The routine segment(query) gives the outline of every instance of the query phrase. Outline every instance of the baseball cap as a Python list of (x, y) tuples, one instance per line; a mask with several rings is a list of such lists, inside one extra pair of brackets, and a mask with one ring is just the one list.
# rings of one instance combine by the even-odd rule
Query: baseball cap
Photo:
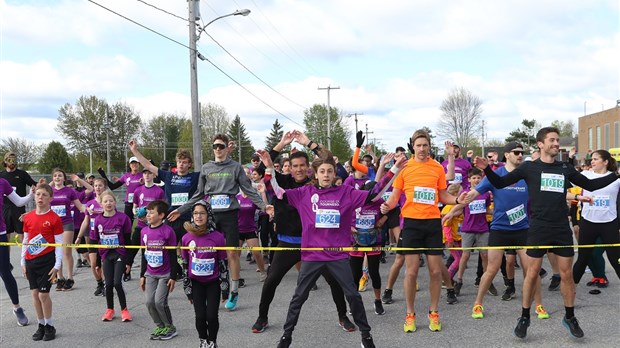
[[(510, 152), (517, 148), (519, 148), (523, 149), (523, 145), (520, 143), (516, 141), (514, 141), (507, 143), (504, 147), (504, 154), (508, 152)], [(505, 162), (506, 160), (505, 154), (502, 158), (502, 162)]]
[(453, 143), (453, 146), (456, 147), (461, 148), (461, 146), (459, 144), (455, 143)]
[(3, 161), (4, 160), (5, 162), (8, 158), (12, 157), (16, 157), (15, 158), (17, 157), (15, 153), (10, 151), (8, 152), (4, 155)]
[(251, 160), (260, 160), (260, 156), (258, 154), (254, 154), (251, 156)]
[(81, 179), (84, 179), (85, 178), (85, 174), (82, 172), (77, 172), (76, 175), (77, 176)]
[(139, 163), (139, 159), (138, 161), (137, 157), (133, 156), (131, 158), (130, 156), (128, 163), (137, 162)]

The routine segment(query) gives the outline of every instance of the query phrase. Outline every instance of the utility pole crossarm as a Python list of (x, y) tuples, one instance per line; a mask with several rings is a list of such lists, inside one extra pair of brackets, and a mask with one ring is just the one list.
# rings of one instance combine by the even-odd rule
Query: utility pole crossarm
[(330, 91), (333, 89), (340, 89), (340, 87), (333, 87), (329, 84), (328, 87), (319, 87), (318, 90), (327, 90), (327, 143), (328, 149), (332, 150), (331, 149), (331, 114), (330, 95)]

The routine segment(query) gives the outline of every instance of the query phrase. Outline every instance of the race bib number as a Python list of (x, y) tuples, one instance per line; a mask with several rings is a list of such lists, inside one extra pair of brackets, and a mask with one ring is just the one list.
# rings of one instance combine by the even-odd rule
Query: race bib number
[(522, 203), (521, 205), (506, 211), (506, 212), (510, 225), (513, 225), (518, 223), (524, 220), (527, 216), (524, 205)]
[(118, 235), (114, 234), (107, 235), (105, 234), (100, 234), (100, 243), (101, 245), (114, 246), (119, 245), (119, 240)]
[(609, 195), (598, 195), (596, 196), (595, 196), (591, 206), (592, 209), (600, 210), (609, 209), (611, 204), (610, 197)]
[(541, 185), (540, 190), (543, 191), (564, 193), (564, 175), (560, 174), (556, 174), (542, 173), (541, 176)]
[(369, 230), (375, 227), (375, 216), (373, 215), (364, 215), (356, 214), (355, 227), (359, 230)]
[(174, 206), (179, 206), (185, 204), (188, 200), (188, 193), (186, 192), (184, 193), (172, 193), (171, 196), (171, 205)]
[(414, 189), (413, 202), (416, 203), (426, 204), (433, 205), (435, 204), (435, 197), (436, 193), (435, 189), (425, 187), (421, 187), (415, 186)]
[(452, 183), (462, 183), (462, 173), (455, 173), (455, 176), (453, 181), (452, 179)]
[(133, 203), (134, 193), (128, 193), (127, 198), (127, 203)]
[(339, 228), (340, 220), (340, 211), (333, 209), (318, 209), (316, 213), (315, 224), (316, 228)]
[(146, 250), (144, 254), (146, 260), (149, 266), (153, 268), (157, 268), (162, 266), (163, 264), (163, 251), (161, 250)]
[(95, 224), (94, 219), (92, 216), (90, 222), (90, 227), (91, 231), (94, 231), (95, 227)]
[(66, 206), (64, 205), (54, 205), (56, 206), (51, 206), (51, 210), (55, 212), (59, 217), (65, 217), (66, 215)]
[(205, 259), (201, 259), (194, 257), (192, 259), (192, 265), (191, 270), (193, 275), (200, 276), (208, 276), (213, 275), (215, 267), (215, 258)]
[(225, 209), (230, 207), (230, 197), (227, 195), (214, 195), (210, 197), (210, 202), (213, 209)]
[(40, 234), (39, 234), (27, 242), (30, 244), (27, 249), (28, 253), (33, 256), (37, 255), (43, 251), (46, 247), (41, 245), (43, 243), (47, 243), (47, 242), (44, 237)]
[(486, 200), (474, 200), (469, 204), (469, 208), (470, 214), (485, 214), (486, 212)]

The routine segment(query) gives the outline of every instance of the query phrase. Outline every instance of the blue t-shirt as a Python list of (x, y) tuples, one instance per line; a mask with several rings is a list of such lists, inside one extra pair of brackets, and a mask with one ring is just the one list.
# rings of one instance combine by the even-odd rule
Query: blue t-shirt
[[(529, 229), (528, 212), (528, 190), (527, 185), (523, 179), (510, 186), (500, 189), (495, 188), (486, 177), (485, 177), (475, 189), (481, 194), (491, 190), (494, 201), (494, 210), (491, 225), (491, 230), (499, 230), (512, 231), (525, 229)], [(508, 172), (505, 167), (501, 167), (493, 171), (500, 176), (505, 176)]]
[[(173, 211), (188, 201), (194, 194), (197, 188), (200, 172), (191, 172), (186, 175), (182, 176), (175, 173), (158, 169), (158, 176), (165, 184), (164, 188), (167, 201), (170, 205), (170, 211)], [(188, 211), (181, 216), (186, 220), (190, 220), (190, 211)]]

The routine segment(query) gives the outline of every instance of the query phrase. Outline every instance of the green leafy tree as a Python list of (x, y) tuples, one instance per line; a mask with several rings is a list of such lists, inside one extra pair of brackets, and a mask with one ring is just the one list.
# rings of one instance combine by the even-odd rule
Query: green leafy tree
[(35, 166), (36, 163), (39, 159), (43, 150), (43, 146), (37, 145), (33, 142), (23, 139), (9, 137), (0, 141), (0, 156), (4, 156), (8, 152), (14, 152), (17, 157), (17, 162), (19, 169), (28, 170)]
[(558, 134), (562, 137), (571, 137), (571, 139), (574, 135), (575, 125), (573, 121), (569, 120), (568, 121), (554, 120), (551, 124), (551, 126), (558, 128), (560, 130), (560, 134)]
[[(273, 125), (269, 135), (266, 139), (265, 144), (265, 149), (270, 150), (274, 148), (280, 141), (284, 133), (283, 127), (277, 118), (273, 124)], [(290, 152), (290, 145), (287, 145), (281, 152)]]
[(242, 164), (250, 162), (251, 157), (255, 151), (250, 140), (245, 127), (240, 118), (239, 115), (236, 115), (230, 124), (226, 133), (230, 140), (235, 141), (236, 145), (235, 151), (229, 155), (232, 157), (232, 158)]
[(201, 126), (201, 134), (202, 154), (193, 154), (194, 158), (196, 158), (200, 155), (202, 155), (203, 163), (214, 158), (211, 146), (213, 137), (217, 134), (226, 134), (230, 121), (229, 117), (225, 109), (219, 105), (210, 103), (201, 106), (201, 118), (200, 125), (193, 125), (190, 120), (190, 124), (183, 124), (180, 129), (178, 147), (193, 150), (193, 139), (192, 130), (194, 126)]
[(515, 130), (510, 132), (508, 137), (505, 140), (506, 142), (517, 141), (528, 147), (530, 150), (536, 146), (536, 140), (535, 135), (536, 131), (540, 128), (540, 124), (534, 119), (531, 120), (525, 119), (520, 123), (523, 125)]
[(140, 137), (141, 151), (147, 158), (152, 159), (156, 164), (165, 159), (173, 162), (179, 146), (178, 140), (183, 126), (189, 120), (180, 115), (164, 113), (149, 120), (141, 123), (140, 130)]
[(464, 88), (455, 88), (449, 94), (447, 98), (442, 101), (440, 108), (442, 113), (437, 126), (437, 134), (447, 139), (451, 139), (463, 147), (466, 148), (470, 147), (470, 141), (478, 135), (482, 129), (481, 125), (482, 104), (482, 100)]
[[(348, 126), (343, 120), (344, 115), (338, 108), (330, 107), (331, 136), (331, 152), (340, 158), (349, 158), (352, 154), (352, 150), (348, 140), (352, 137), (352, 133)], [(324, 146), (327, 146), (327, 106), (323, 104), (316, 104), (304, 111), (304, 124), (307, 132), (305, 132), (309, 139)]]
[(38, 169), (40, 173), (45, 174), (50, 174), (54, 168), (58, 168), (62, 169), (67, 172), (73, 172), (73, 167), (71, 159), (68, 154), (66, 148), (60, 143), (56, 141), (51, 141), (47, 146), (44, 151), (42, 156), (38, 164)]

